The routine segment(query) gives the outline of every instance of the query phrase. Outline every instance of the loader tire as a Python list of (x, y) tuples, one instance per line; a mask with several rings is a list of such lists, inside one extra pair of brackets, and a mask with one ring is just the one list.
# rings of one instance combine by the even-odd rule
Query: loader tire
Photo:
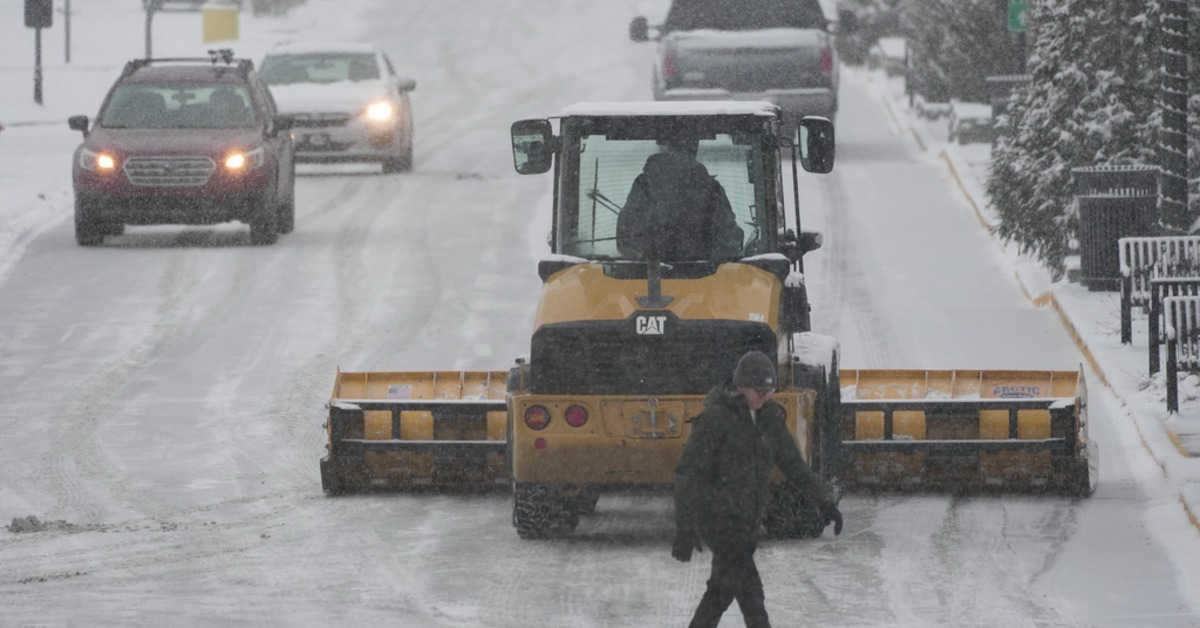
[(807, 504), (798, 491), (789, 485), (779, 484), (771, 486), (771, 498), (764, 520), (764, 527), (771, 538), (816, 538), (821, 536), (824, 527), (815, 504)]
[(574, 499), (574, 507), (577, 513), (581, 515), (590, 515), (595, 513), (600, 495), (598, 491), (594, 490), (585, 489)]
[(520, 538), (525, 539), (541, 539), (558, 537), (573, 532), (579, 521), (579, 516), (574, 503), (562, 498), (553, 487), (544, 485), (515, 485), (513, 492), (513, 524)]

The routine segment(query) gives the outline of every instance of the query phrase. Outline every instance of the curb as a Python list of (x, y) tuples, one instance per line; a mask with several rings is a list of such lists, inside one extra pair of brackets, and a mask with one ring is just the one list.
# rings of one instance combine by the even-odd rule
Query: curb
[[(1030, 292), (1018, 273), (1013, 274), (1023, 294), (1034, 305), (1040, 308), (1048, 305), (1054, 309), (1062, 324), (1085, 359), (1099, 378), (1102, 385), (1119, 400), (1121, 396), (1114, 390), (1103, 370), (1052, 291), (1048, 291), (1035, 297)], [(984, 219), (978, 205), (963, 183), (952, 161), (943, 150), (939, 155), (947, 165), (948, 170), (966, 199), (975, 211), (981, 223), (991, 236), (995, 236), (995, 231)], [(1154, 452), (1150, 447), (1137, 420), (1133, 420), (1133, 424), (1143, 447), (1159, 467), (1164, 477), (1167, 475), (1166, 465)], [(1200, 532), (1200, 519), (1192, 509), (1181, 489), (1177, 496), (1186, 517), (1196, 530)], [(1188, 459), (1200, 457), (1184, 449), (1181, 439), (1166, 425), (1162, 426), (1168, 437), (1182, 456)], [(1127, 408), (1126, 415), (1133, 419)]]

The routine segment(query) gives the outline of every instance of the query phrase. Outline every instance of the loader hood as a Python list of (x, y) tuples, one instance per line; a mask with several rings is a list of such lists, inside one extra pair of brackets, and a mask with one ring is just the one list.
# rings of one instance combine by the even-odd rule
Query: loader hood
[(547, 277), (537, 312), (531, 345), (532, 389), (547, 394), (573, 393), (602, 394), (680, 394), (703, 395), (712, 387), (714, 374), (731, 373), (738, 359), (751, 348), (773, 357), (777, 355), (781, 285), (779, 276), (744, 263), (664, 266), (661, 294), (670, 300), (662, 307), (644, 307), (638, 300), (649, 292), (645, 264), (590, 262), (571, 266)]
[[(764, 324), (776, 330), (779, 322), (781, 282), (775, 275), (750, 265), (738, 263), (724, 263), (705, 273), (686, 268), (681, 264), (663, 271), (662, 294), (673, 298), (663, 309), (679, 320), (702, 321), (741, 321)], [(646, 295), (648, 286), (643, 265), (609, 265), (598, 262), (571, 266), (546, 278), (535, 318), (534, 330), (545, 325), (594, 321), (622, 321), (645, 309), (638, 302), (638, 297)]]

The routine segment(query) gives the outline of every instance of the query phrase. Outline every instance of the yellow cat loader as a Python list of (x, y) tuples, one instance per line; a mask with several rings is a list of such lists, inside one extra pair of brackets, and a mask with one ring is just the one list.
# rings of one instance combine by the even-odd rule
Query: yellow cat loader
[[(798, 205), (790, 228), (786, 219), (783, 168), (790, 163), (793, 200), (798, 200), (798, 164), (813, 174), (830, 172), (834, 158), (834, 127), (826, 118), (804, 118), (795, 133), (783, 134), (779, 108), (760, 102), (641, 102), (573, 104), (551, 119), (522, 120), (512, 126), (513, 163), (520, 174), (554, 173), (554, 205), (549, 256), (538, 264), (543, 287), (536, 311), (529, 353), (504, 372), (338, 372), (329, 406), (327, 455), (321, 462), (322, 485), (330, 493), (376, 488), (509, 486), (513, 496), (513, 524), (523, 539), (570, 533), (605, 492), (671, 489), (676, 462), (708, 390), (749, 350), (757, 349), (777, 360), (781, 385), (775, 396), (806, 459), (822, 478), (847, 489), (1027, 490), (1087, 494), (1095, 480), (1095, 446), (1087, 439), (1086, 394), (1082, 373), (961, 371), (861, 371), (840, 369), (837, 340), (810, 330), (809, 304), (803, 278), (803, 256), (821, 246), (821, 234), (801, 230)], [(692, 212), (702, 199), (678, 205), (684, 193), (658, 194), (660, 211), (675, 216), (640, 231), (617, 228), (635, 193), (655, 198), (653, 170), (676, 157), (662, 157), (673, 146), (686, 146), (724, 195), (737, 228)], [(767, 521), (768, 532), (777, 536), (817, 536), (823, 530), (814, 508), (776, 475)]]

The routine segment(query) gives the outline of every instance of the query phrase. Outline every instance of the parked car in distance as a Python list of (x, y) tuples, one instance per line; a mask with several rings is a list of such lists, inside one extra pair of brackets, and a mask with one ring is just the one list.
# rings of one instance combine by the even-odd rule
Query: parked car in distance
[(83, 132), (84, 139), (73, 156), (76, 240), (82, 246), (100, 245), (106, 236), (123, 234), (126, 225), (182, 224), (199, 225), (238, 221), (249, 224), (252, 244), (270, 244), (294, 229), (294, 160), (290, 118), (279, 115), (269, 90), (259, 78), (250, 60), (235, 58), (230, 50), (212, 51), (212, 58), (140, 59), (128, 62), (102, 103), (94, 122), (84, 115), (70, 117), (69, 128)]
[(953, 99), (950, 102), (948, 121), (948, 140), (959, 144), (978, 143), (990, 143), (993, 138), (993, 116), (991, 104), (965, 102)]
[(889, 76), (902, 76), (906, 74), (907, 64), (906, 39), (902, 37), (881, 37), (868, 49), (867, 64), (870, 69), (882, 69)]
[(275, 46), (261, 62), (261, 74), (283, 111), (295, 120), (296, 157), (299, 162), (316, 163), (379, 162), (385, 174), (410, 170), (413, 165), (414, 121), (409, 93), (416, 88), (415, 80), (397, 74), (391, 61), (381, 49), (368, 43), (301, 44), (286, 43)]

